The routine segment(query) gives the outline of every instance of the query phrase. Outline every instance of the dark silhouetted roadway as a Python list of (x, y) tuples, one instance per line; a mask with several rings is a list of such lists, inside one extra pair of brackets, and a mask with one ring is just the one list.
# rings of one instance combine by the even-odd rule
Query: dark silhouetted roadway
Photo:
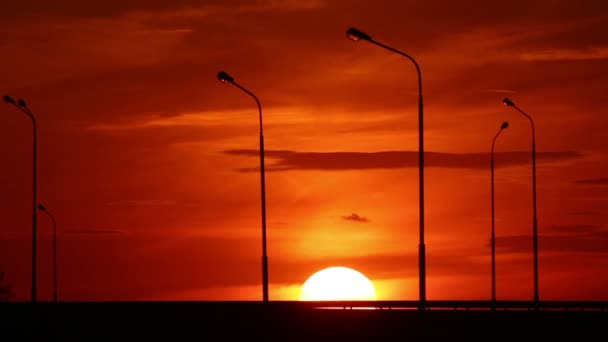
[[(418, 301), (344, 302), (323, 302), (324, 307), (337, 307), (341, 309), (321, 309), (319, 303), (305, 302), (219, 302), (128, 302), (72, 303), (16, 303), (0, 304), (0, 327), (4, 335), (19, 337), (2, 339), (8, 341), (20, 340), (36, 335), (46, 339), (87, 341), (127, 339), (136, 341), (143, 340), (271, 340), (275, 341), (362, 340), (376, 341), (380, 340), (425, 341), (468, 340), (473, 339), (522, 341), (552, 337), (577, 341), (585, 341), (597, 336), (604, 340), (608, 323), (608, 302), (541, 302), (537, 308), (533, 301), (496, 301), (496, 310), (490, 309), (491, 301), (427, 301), (427, 310), (418, 310)], [(362, 309), (373, 304), (375, 309)]]

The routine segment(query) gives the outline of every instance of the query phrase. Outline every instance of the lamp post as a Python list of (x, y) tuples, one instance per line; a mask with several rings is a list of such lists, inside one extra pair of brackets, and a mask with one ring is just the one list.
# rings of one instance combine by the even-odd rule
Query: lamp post
[(58, 293), (57, 270), (57, 232), (56, 221), (54, 215), (50, 212), (41, 204), (39, 204), (38, 209), (48, 215), (52, 222), (53, 226), (53, 297), (54, 303), (58, 303)]
[(259, 114), (259, 142), (260, 164), (261, 188), (261, 206), (262, 228), (262, 270), (263, 292), (263, 302), (268, 302), (269, 298), (268, 291), (269, 293), (268, 262), (267, 250), (266, 217), (266, 202), (265, 179), (264, 147), (263, 123), (262, 114), (262, 109), (261, 104), (256, 95), (236, 82), (233, 77), (221, 70), (217, 75), (218, 80), (224, 83), (230, 83), (250, 96), (254, 99), (257, 105)]
[(538, 266), (538, 233), (537, 218), (536, 173), (536, 159), (535, 136), (535, 128), (533, 119), (526, 113), (517, 106), (510, 99), (506, 98), (502, 101), (505, 106), (514, 108), (528, 119), (531, 125), (532, 131), (532, 166), (533, 170), (532, 175), (533, 204), (533, 260), (534, 266), (533, 270), (534, 274), (534, 300), (535, 304), (539, 304)]
[(32, 208), (32, 274), (31, 297), (32, 304), (36, 302), (37, 298), (36, 273), (37, 245), (37, 127), (35, 117), (32, 111), (28, 107), (23, 98), (16, 101), (10, 96), (7, 95), (3, 97), (4, 101), (14, 106), (23, 112), (32, 120), (33, 130), (33, 165), (32, 163), (33, 170), (32, 175), (33, 179), (32, 190), (33, 191), (32, 200), (33, 205)]
[(424, 310), (426, 301), (426, 258), (424, 236), (425, 232), (424, 219), (424, 146), (423, 123), (423, 112), (422, 79), (420, 67), (413, 57), (403, 52), (373, 40), (371, 36), (355, 28), (350, 28), (345, 32), (348, 38), (356, 42), (360, 40), (365, 40), (369, 42), (406, 58), (412, 62), (416, 68), (418, 79), (418, 127), (419, 149), (419, 297), (420, 305), (419, 309)]
[(492, 141), (491, 154), (491, 279), (491, 295), (493, 307), (494, 307), (496, 300), (496, 283), (495, 260), (495, 207), (494, 184), (494, 149), (495, 143), (498, 137), (503, 130), (509, 127), (509, 122), (503, 122), (499, 130), (494, 137)]

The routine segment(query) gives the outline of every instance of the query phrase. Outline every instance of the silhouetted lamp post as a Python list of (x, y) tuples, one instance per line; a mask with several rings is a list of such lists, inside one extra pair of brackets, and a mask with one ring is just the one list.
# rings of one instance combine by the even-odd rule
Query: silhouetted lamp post
[(530, 122), (532, 129), (532, 166), (533, 170), (532, 177), (533, 199), (533, 245), (534, 279), (534, 302), (538, 305), (539, 299), (538, 270), (538, 235), (537, 220), (536, 187), (536, 160), (535, 137), (535, 126), (532, 118), (518, 107), (510, 99), (506, 98), (502, 102), (508, 107), (512, 107), (526, 117)]
[(260, 102), (256, 95), (239, 84), (235, 82), (234, 78), (225, 72), (223, 70), (217, 74), (218, 80), (224, 83), (230, 83), (249, 95), (254, 99), (257, 105), (259, 114), (259, 141), (261, 188), (261, 198), (262, 206), (261, 204), (262, 218), (262, 269), (263, 291), (263, 301), (267, 303), (269, 299), (268, 290), (269, 292), (268, 265), (266, 227), (266, 205), (265, 182), (264, 144), (263, 128), (262, 109)]
[(37, 249), (36, 245), (37, 241), (37, 127), (35, 117), (32, 111), (28, 107), (23, 98), (16, 101), (8, 95), (3, 97), (4, 101), (14, 106), (23, 112), (32, 120), (33, 128), (33, 171), (32, 175), (33, 179), (32, 192), (33, 190), (32, 201), (33, 204), (32, 209), (32, 276), (31, 297), (31, 301), (35, 304), (37, 296), (36, 276), (37, 272), (36, 269)]
[(50, 212), (41, 204), (39, 204), (38, 209), (48, 215), (52, 222), (53, 226), (53, 298), (55, 303), (59, 302), (58, 301), (58, 293), (57, 270), (57, 232), (56, 221), (54, 215)]
[(495, 143), (498, 137), (503, 130), (509, 127), (509, 122), (503, 122), (499, 130), (496, 134), (492, 141), (491, 154), (491, 273), (492, 271), (491, 278), (492, 283), (491, 285), (492, 295), (491, 293), (492, 303), (495, 304), (496, 298), (496, 283), (495, 260), (495, 207), (494, 184), (494, 149)]
[(419, 66), (415, 59), (409, 55), (403, 52), (383, 44), (372, 39), (371, 36), (355, 28), (350, 28), (345, 32), (348, 38), (356, 42), (360, 40), (365, 40), (373, 44), (400, 55), (410, 60), (414, 65), (416, 69), (418, 78), (418, 126), (419, 148), (419, 291), (420, 309), (424, 309), (426, 300), (426, 267), (424, 230), (424, 155), (423, 116), (423, 110), (422, 81), (421, 71)]

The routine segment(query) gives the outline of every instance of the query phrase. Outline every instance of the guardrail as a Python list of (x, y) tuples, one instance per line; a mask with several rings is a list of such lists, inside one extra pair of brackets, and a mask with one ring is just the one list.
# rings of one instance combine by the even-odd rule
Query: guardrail
[[(168, 308), (177, 307), (189, 309), (209, 309), (213, 310), (250, 309), (256, 310), (263, 307), (274, 309), (297, 309), (301, 308), (320, 309), (355, 310), (419, 310), (420, 302), (416, 300), (388, 300), (366, 301), (271, 301), (267, 303), (260, 301), (109, 301), (93, 302), (89, 301), (61, 302), (57, 303), (41, 301), (35, 304), (27, 302), (20, 302), (2, 303), (0, 309), (8, 309), (12, 307), (29, 307), (33, 306), (59, 309), (72, 307), (103, 306), (115, 306), (127, 308), (158, 307)], [(501, 300), (493, 302), (488, 300), (426, 300), (425, 305), (425, 311), (451, 310), (545, 310), (608, 311), (608, 301), (542, 301), (538, 302), (519, 300)]]
[[(608, 311), (608, 301), (541, 301), (537, 303), (533, 301), (511, 300), (490, 301), (478, 300), (431, 300), (425, 302), (425, 310), (580, 310)], [(420, 306), (420, 301), (318, 301), (316, 302), (298, 302), (303, 305), (318, 309), (367, 309), (390, 310), (418, 310)]]

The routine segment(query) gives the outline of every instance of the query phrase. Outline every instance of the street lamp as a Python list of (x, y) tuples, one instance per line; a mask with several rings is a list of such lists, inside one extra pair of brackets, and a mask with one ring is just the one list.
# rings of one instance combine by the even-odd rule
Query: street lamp
[(55, 303), (59, 302), (58, 301), (58, 297), (57, 266), (57, 232), (56, 221), (53, 214), (50, 212), (41, 204), (39, 204), (38, 209), (48, 215), (52, 222), (53, 226), (53, 298)]
[(37, 241), (37, 127), (35, 117), (32, 111), (28, 107), (24, 100), (20, 98), (17, 102), (11, 97), (7, 95), (3, 97), (4, 101), (14, 106), (23, 112), (32, 120), (33, 128), (33, 183), (32, 192), (33, 190), (32, 201), (33, 204), (32, 209), (32, 275), (31, 298), (32, 303), (36, 302), (37, 293), (36, 280), (36, 269), (37, 249), (36, 245)]
[(234, 78), (222, 70), (217, 75), (218, 80), (224, 83), (230, 83), (241, 90), (246, 93), (254, 99), (257, 105), (259, 114), (259, 142), (260, 164), (261, 190), (262, 240), (262, 269), (263, 291), (263, 301), (268, 303), (268, 286), (269, 288), (268, 271), (267, 240), (266, 235), (266, 203), (265, 180), (264, 146), (263, 126), (262, 113), (262, 108), (259, 100), (256, 95), (239, 84), (235, 82)]
[(350, 28), (345, 32), (348, 38), (356, 42), (360, 40), (365, 40), (373, 44), (400, 55), (410, 60), (414, 65), (416, 69), (418, 78), (418, 127), (419, 149), (419, 295), (420, 305), (419, 309), (424, 310), (426, 299), (426, 264), (424, 234), (425, 234), (424, 221), (424, 155), (423, 116), (423, 112), (422, 79), (420, 67), (414, 58), (403, 52), (383, 44), (372, 39), (371, 36), (355, 28)]
[(495, 214), (494, 179), (494, 148), (496, 140), (500, 134), (503, 130), (509, 127), (509, 122), (503, 122), (499, 130), (496, 134), (492, 141), (491, 154), (491, 270), (492, 284), (491, 286), (492, 292), (491, 296), (492, 300), (492, 304), (494, 305), (496, 301), (496, 283), (495, 260)]
[(533, 170), (532, 174), (533, 202), (533, 255), (534, 269), (533, 267), (534, 275), (534, 301), (537, 305), (539, 301), (538, 268), (538, 228), (537, 224), (536, 177), (536, 159), (535, 136), (535, 128), (533, 119), (526, 113), (518, 107), (510, 99), (506, 98), (502, 101), (505, 106), (514, 108), (528, 119), (531, 125), (532, 131), (532, 166)]

